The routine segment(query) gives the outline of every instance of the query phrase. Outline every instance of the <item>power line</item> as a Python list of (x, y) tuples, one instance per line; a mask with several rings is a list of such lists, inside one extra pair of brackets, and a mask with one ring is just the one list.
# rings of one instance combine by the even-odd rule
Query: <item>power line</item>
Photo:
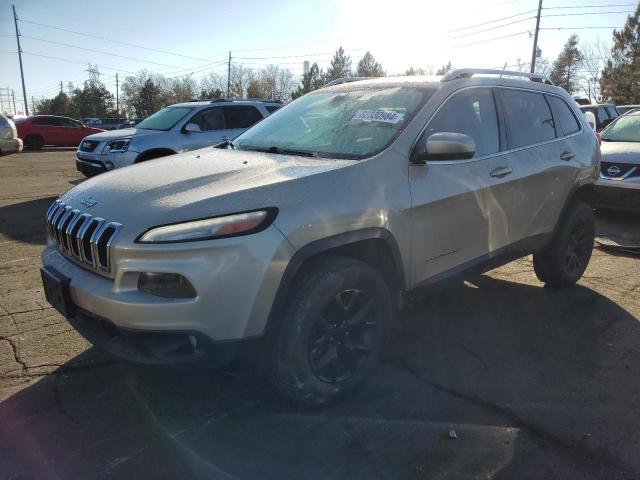
[(541, 27), (540, 30), (572, 30), (593, 29), (618, 29), (623, 27), (617, 26), (584, 26), (582, 27)]
[(452, 40), (469, 36), (494, 30), (522, 22), (537, 18), (535, 16), (531, 16), (523, 19), (518, 20), (504, 24), (472, 32), (466, 33), (452, 37), (448, 38)]
[(591, 5), (569, 6), (558, 6), (544, 7), (544, 10), (561, 9), (570, 9), (593, 8), (600, 8), (623, 7), (634, 7), (637, 5), (632, 3), (630, 4), (617, 4)]
[(534, 13), (537, 11), (535, 10), (531, 10), (517, 14), (488, 21), (473, 25), (462, 27), (447, 31), (450, 33), (477, 27), (487, 25), (493, 23), (518, 17), (524, 15)]
[(33, 40), (44, 42), (48, 43), (82, 50), (116, 57), (134, 61), (147, 63), (162, 66), (173, 68), (178, 68), (175, 66), (165, 64), (136, 58), (112, 53), (94, 49), (82, 47), (70, 44), (40, 38), (27, 35), (22, 35), (23, 38), (27, 38)]
[(616, 14), (622, 14), (635, 13), (632, 11), (607, 11), (603, 12), (591, 12), (571, 13), (555, 14), (551, 14), (541, 15), (544, 17), (554, 17), (577, 16), (595, 15)]
[[(212, 59), (205, 59), (177, 53), (144, 46), (137, 44), (117, 40), (92, 34), (86, 33), (42, 23), (25, 20), (20, 20), (21, 22), (35, 25), (47, 28), (63, 31), (74, 34), (93, 38), (119, 44), (133, 47), (179, 57), (201, 61), (208, 62)], [(220, 55), (216, 55), (211, 58), (214, 58)]]
[[(46, 55), (23, 51), (22, 53), (29, 55), (34, 56), (51, 59), (73, 63), (87, 66), (88, 62), (84, 62), (58, 57)], [(119, 68), (107, 67), (103, 65), (95, 65), (102, 69), (104, 69), (121, 72), (127, 73), (135, 75), (137, 73)]]
[(478, 44), (491, 42), (494, 41), (502, 39), (509, 38), (517, 36), (526, 34), (530, 34), (532, 32), (529, 30), (528, 30), (508, 35), (497, 37), (492, 38), (484, 40), (476, 41), (464, 44), (452, 46), (451, 48), (459, 48)]

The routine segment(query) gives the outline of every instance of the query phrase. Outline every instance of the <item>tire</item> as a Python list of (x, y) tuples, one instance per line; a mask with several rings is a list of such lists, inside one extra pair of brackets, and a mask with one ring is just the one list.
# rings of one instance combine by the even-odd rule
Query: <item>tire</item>
[(296, 280), (296, 284), (287, 301), (282, 320), (275, 331), (269, 356), (269, 379), (281, 392), (298, 402), (308, 406), (318, 407), (338, 400), (345, 394), (361, 385), (377, 364), (387, 336), (387, 332), (393, 316), (393, 307), (391, 293), (386, 282), (376, 270), (364, 262), (346, 257), (334, 256), (322, 256), (306, 267)]
[(32, 134), (26, 137), (24, 141), (24, 145), (27, 149), (34, 150), (41, 150), (44, 145), (44, 141), (42, 137), (38, 135)]
[(592, 207), (582, 202), (572, 201), (559, 226), (550, 244), (541, 252), (534, 254), (533, 259), (534, 268), (537, 278), (551, 288), (567, 288), (573, 286), (582, 276), (588, 265), (592, 253), (595, 234), (595, 222)]

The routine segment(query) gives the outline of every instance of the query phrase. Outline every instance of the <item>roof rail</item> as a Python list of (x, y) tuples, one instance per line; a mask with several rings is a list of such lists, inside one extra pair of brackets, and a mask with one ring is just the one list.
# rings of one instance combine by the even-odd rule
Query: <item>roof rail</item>
[(365, 79), (365, 77), (355, 77), (347, 76), (349, 77), (344, 77), (336, 79), (327, 83), (322, 88), (332, 86), (344, 83), (348, 83)]
[(470, 78), (474, 75), (480, 74), (504, 76), (517, 77), (523, 77), (535, 82), (548, 84), (549, 86), (554, 84), (544, 75), (536, 73), (521, 72), (504, 70), (468, 68), (465, 68), (463, 69), (457, 69), (450, 72), (443, 76), (441, 80), (443, 82), (459, 79)]

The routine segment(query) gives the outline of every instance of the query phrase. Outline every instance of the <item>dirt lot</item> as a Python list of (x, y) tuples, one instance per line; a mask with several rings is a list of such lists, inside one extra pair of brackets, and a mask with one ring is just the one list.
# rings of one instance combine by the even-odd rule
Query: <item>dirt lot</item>
[[(418, 300), (404, 313), (391, 338), (385, 363), (363, 390), (338, 405), (317, 411), (296, 407), (273, 392), (258, 376), (244, 372), (193, 372), (138, 369), (114, 361), (82, 340), (45, 301), (39, 279), (39, 255), (44, 243), (43, 214), (53, 199), (79, 182), (72, 150), (51, 150), (0, 158), (0, 479), (177, 478), (425, 479), (429, 478), (606, 479), (640, 478), (640, 380), (640, 259), (597, 250), (580, 285), (567, 291), (549, 291), (535, 279), (530, 259), (522, 259), (472, 282)], [(600, 231), (640, 233), (640, 222), (630, 217), (599, 218)]]

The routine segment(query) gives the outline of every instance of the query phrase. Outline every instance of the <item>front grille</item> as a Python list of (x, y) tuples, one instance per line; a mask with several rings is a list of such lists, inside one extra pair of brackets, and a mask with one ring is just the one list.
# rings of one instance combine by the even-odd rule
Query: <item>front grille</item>
[(100, 143), (99, 141), (91, 140), (83, 140), (80, 144), (80, 150), (86, 152), (93, 152), (99, 144)]
[(624, 178), (632, 176), (636, 176), (640, 174), (640, 168), (638, 168), (638, 165), (621, 163), (607, 162), (601, 162), (601, 175), (611, 178)]
[(96, 271), (109, 274), (111, 270), (110, 259), (111, 243), (123, 225), (115, 222), (107, 222), (104, 218), (95, 217), (87, 213), (82, 213), (61, 201), (57, 199), (48, 209), (46, 217), (49, 236), (60, 252), (66, 256)]

